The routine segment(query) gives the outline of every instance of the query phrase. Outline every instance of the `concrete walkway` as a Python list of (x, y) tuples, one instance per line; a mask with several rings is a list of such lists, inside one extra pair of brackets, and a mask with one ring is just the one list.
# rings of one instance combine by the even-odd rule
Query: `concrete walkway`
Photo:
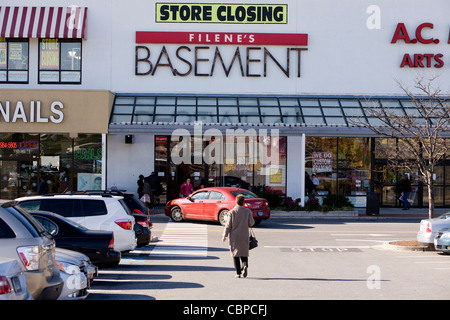
[[(369, 220), (381, 220), (398, 219), (413, 220), (428, 219), (428, 208), (412, 208), (408, 210), (402, 210), (402, 208), (380, 208), (379, 215), (375, 216), (366, 214), (366, 208), (355, 208), (355, 211), (344, 211), (324, 213), (320, 212), (294, 211), (271, 211), (271, 218), (282, 218), (305, 219), (346, 219)], [(435, 208), (435, 218), (445, 213), (450, 212), (450, 208)], [(157, 206), (156, 208), (151, 210), (151, 214), (164, 214), (164, 206)]]

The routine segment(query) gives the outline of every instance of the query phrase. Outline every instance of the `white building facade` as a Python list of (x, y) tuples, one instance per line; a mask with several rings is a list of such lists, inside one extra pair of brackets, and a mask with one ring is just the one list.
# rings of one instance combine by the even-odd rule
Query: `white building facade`
[[(257, 190), (268, 189), (296, 199), (305, 197), (305, 173), (317, 175), (320, 181), (317, 194), (322, 197), (333, 192), (345, 194), (358, 206), (365, 206), (365, 196), (370, 191), (380, 192), (382, 205), (397, 205), (395, 186), (403, 173), (386, 171), (386, 162), (374, 153), (375, 136), (350, 124), (352, 119), (365, 116), (364, 107), (369, 101), (401, 108), (408, 102), (399, 84), (412, 88), (417, 77), (437, 77), (433, 84), (450, 93), (450, 60), (446, 53), (450, 45), (450, 27), (446, 14), (450, 4), (443, 0), (426, 3), (414, 0), (405, 5), (402, 1), (281, 1), (275, 0), (268, 3), (233, 1), (178, 2), (118, 1), (58, 1), (21, 1), (3, 0), (0, 9), (0, 119), (2, 140), (8, 147), (2, 148), (2, 197), (35, 193), (42, 178), (49, 180), (55, 191), (93, 189), (95, 179), (101, 178), (103, 188), (116, 187), (136, 192), (138, 176), (155, 172), (164, 187), (164, 199), (174, 198), (182, 181), (190, 176), (196, 188), (203, 186), (238, 185)], [(444, 162), (436, 174), (437, 206), (450, 205), (450, 165)], [(413, 182), (416, 192), (415, 205), (426, 205), (426, 194), (418, 181)], [(32, 141), (34, 149), (19, 148), (26, 141)], [(268, 161), (262, 154), (272, 155), (273, 162)]]

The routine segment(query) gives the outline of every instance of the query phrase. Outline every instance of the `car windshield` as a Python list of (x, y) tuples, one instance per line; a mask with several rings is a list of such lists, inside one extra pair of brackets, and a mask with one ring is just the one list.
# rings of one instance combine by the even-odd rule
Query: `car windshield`
[(15, 206), (13, 207), (11, 206), (4, 209), (8, 210), (8, 211), (12, 214), (19, 220), (22, 222), (22, 223), (29, 231), (33, 236), (34, 237), (47, 236), (49, 237), (50, 235), (44, 227), (27, 212), (23, 209), (19, 207)]
[[(84, 230), (89, 230), (86, 227), (70, 219), (68, 219), (63, 216), (56, 214), (52, 214), (56, 217), (68, 224), (76, 228)], [(46, 218), (46, 216), (39, 213), (39, 211), (30, 211), (31, 215), (33, 216), (37, 215)]]
[(244, 196), (245, 199), (252, 198), (257, 198), (259, 197), (255, 194), (249, 191), (245, 190), (239, 190), (235, 191), (232, 191), (231, 194), (236, 197), (236, 196), (240, 194)]
[(439, 215), (439, 219), (445, 219), (443, 220), (448, 219), (450, 219), (450, 212), (448, 212), (444, 214), (440, 216)]

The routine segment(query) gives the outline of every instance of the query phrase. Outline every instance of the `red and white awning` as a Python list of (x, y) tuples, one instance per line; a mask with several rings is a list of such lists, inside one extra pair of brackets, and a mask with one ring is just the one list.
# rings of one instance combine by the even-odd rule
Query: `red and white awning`
[(0, 37), (11, 38), (81, 38), (86, 39), (86, 27), (87, 7), (82, 7), (72, 6), (70, 7), (0, 7)]

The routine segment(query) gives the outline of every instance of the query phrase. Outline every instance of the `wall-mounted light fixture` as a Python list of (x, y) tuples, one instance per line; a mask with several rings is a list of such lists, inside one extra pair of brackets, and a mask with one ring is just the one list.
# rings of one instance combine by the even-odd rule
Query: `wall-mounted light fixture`
[(125, 144), (132, 144), (133, 142), (133, 135), (125, 135)]

